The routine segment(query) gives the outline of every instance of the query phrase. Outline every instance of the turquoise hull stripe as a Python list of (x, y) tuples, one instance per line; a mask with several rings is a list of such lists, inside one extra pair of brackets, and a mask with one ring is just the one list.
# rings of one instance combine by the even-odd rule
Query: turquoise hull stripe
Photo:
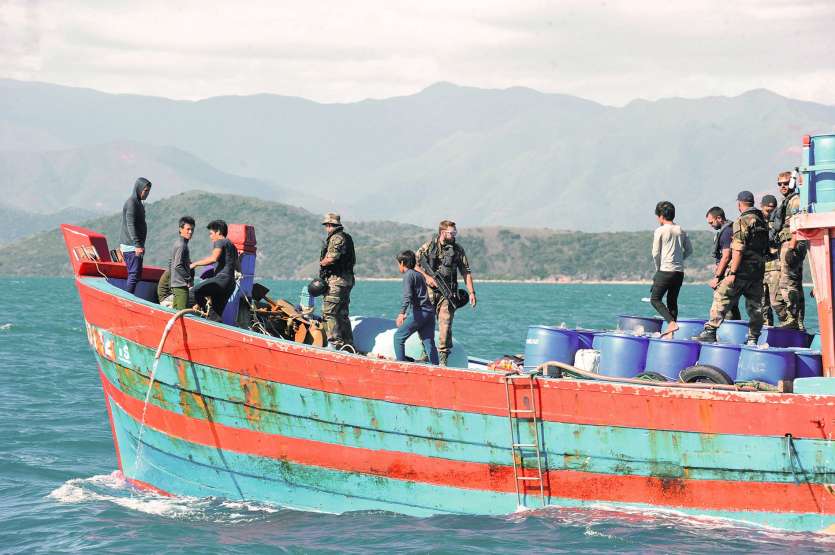
[[(233, 427), (303, 439), (367, 449), (393, 451), (454, 460), (510, 466), (508, 421), (503, 417), (414, 406), (359, 398), (268, 382), (259, 391), (259, 403), (270, 410), (261, 410), (244, 405), (245, 397), (240, 375), (185, 362), (185, 389), (203, 393), (198, 402), (193, 395), (169, 384), (179, 384), (174, 358), (165, 355), (160, 359), (151, 403), (170, 411), (205, 419), (204, 401), (216, 422)], [(835, 443), (822, 440), (793, 440), (796, 456), (789, 458), (786, 438), (758, 436), (718, 435), (546, 422), (541, 437), (547, 468), (611, 474), (744, 481), (835, 483), (835, 476), (821, 472), (835, 456)], [(108, 379), (133, 397), (144, 401), (153, 351), (117, 338), (117, 357), (144, 375), (122, 371), (122, 380), (115, 364), (99, 356), (101, 367)], [(532, 438), (531, 426), (521, 423), (519, 429), (523, 442)], [(483, 443), (474, 443), (471, 438), (481, 438)], [(526, 460), (535, 464), (535, 456)]]
[[(515, 494), (510, 494), (423, 484), (409, 481), (333, 470), (223, 451), (174, 438), (147, 428), (142, 433), (142, 460), (136, 473), (136, 448), (139, 424), (115, 403), (111, 402), (113, 421), (125, 473), (129, 478), (138, 479), (175, 495), (201, 497), (217, 496), (232, 499), (258, 500), (290, 508), (338, 513), (360, 510), (388, 510), (414, 516), (426, 516), (445, 513), (488, 514), (508, 514), (517, 510)], [(676, 513), (721, 518), (757, 524), (766, 524), (796, 531), (819, 531), (835, 523), (835, 516), (805, 514), (674, 509)], [(632, 510), (664, 512), (657, 507), (639, 503), (618, 503), (552, 498), (549, 505), (573, 508), (604, 506)], [(533, 506), (540, 504), (537, 497), (526, 501)]]

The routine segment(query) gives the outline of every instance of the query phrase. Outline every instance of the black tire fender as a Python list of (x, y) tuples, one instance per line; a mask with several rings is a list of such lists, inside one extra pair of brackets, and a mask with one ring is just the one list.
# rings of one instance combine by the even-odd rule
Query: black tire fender
[(715, 366), (702, 364), (699, 364), (686, 368), (680, 372), (680, 381), (687, 383), (712, 383), (717, 384), (732, 385), (734, 382), (725, 371)]

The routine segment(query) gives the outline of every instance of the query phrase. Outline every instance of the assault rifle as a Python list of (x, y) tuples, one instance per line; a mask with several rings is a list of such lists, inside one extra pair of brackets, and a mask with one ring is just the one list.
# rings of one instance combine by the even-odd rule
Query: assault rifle
[(469, 302), (469, 294), (465, 289), (452, 290), (447, 282), (432, 268), (427, 255), (425, 253), (421, 259), (421, 265), (425, 272), (435, 281), (437, 288), (445, 299), (457, 309), (462, 307)]

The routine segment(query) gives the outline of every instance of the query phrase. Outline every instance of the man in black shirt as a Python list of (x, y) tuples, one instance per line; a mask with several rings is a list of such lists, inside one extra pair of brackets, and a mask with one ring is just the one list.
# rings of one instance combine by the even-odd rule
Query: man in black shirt
[[(724, 277), (729, 267), (731, 259), (731, 248), (733, 220), (727, 220), (724, 210), (720, 207), (714, 206), (707, 212), (706, 216), (707, 222), (716, 232), (714, 240), (713, 256), (715, 260), (715, 265), (713, 278), (709, 282), (710, 287), (715, 290)], [(738, 303), (734, 303), (730, 308), (726, 314), (726, 319), (737, 320), (741, 320), (741, 314), (739, 310)]]
[(209, 236), (213, 246), (212, 253), (206, 257), (190, 264), (190, 269), (211, 264), (215, 264), (213, 276), (203, 281), (194, 288), (195, 301), (200, 309), (206, 310), (206, 298), (211, 299), (211, 308), (216, 312), (218, 317), (221, 318), (229, 298), (233, 293), (235, 285), (235, 271), (237, 263), (238, 253), (233, 243), (226, 238), (228, 231), (228, 225), (222, 220), (214, 220), (207, 225)]

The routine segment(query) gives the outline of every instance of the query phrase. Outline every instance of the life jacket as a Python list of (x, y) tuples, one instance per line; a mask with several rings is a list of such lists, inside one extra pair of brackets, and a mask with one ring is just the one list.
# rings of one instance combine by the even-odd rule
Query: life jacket
[(320, 273), (320, 277), (325, 278), (333, 276), (341, 276), (352, 275), (356, 260), (354, 244), (351, 236), (340, 227), (333, 231), (326, 239), (323, 244), (320, 254), (320, 260), (325, 259), (327, 252), (329, 243), (335, 235), (339, 235), (343, 238), (345, 245), (345, 251), (343, 255), (332, 264), (321, 268)]
[(743, 254), (752, 253), (764, 257), (768, 255), (770, 246), (768, 225), (762, 212), (758, 209), (753, 207), (743, 212), (740, 216), (740, 220), (749, 215), (754, 216), (749, 227), (748, 239)]
[(713, 252), (713, 256), (717, 263), (720, 261), (722, 256), (720, 244), (720, 237), (728, 227), (732, 227), (733, 223), (733, 220), (729, 220), (718, 230), (716, 231), (714, 239)]
[(456, 243), (441, 245), (438, 236), (434, 236), (431, 241), (431, 246), (427, 254), (427, 258), (431, 269), (439, 275), (450, 287), (454, 287), (457, 283), (457, 269), (459, 261), (459, 253)]

